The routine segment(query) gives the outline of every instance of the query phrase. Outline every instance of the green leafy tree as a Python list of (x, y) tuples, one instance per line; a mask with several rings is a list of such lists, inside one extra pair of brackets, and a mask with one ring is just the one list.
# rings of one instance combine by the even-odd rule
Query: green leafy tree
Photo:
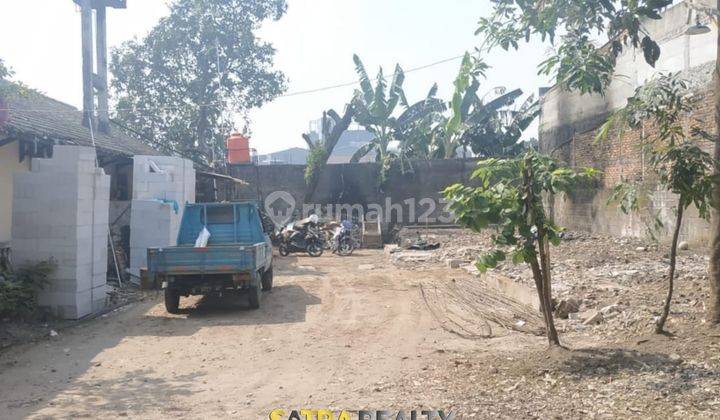
[[(558, 84), (563, 88), (584, 93), (603, 93), (613, 76), (617, 57), (628, 46), (642, 50), (645, 61), (653, 67), (662, 53), (659, 45), (643, 28), (642, 19), (662, 19), (662, 9), (672, 4), (673, 0), (641, 0), (616, 2), (605, 0), (491, 0), (493, 8), (491, 16), (481, 18), (476, 33), (484, 37), (481, 49), (490, 49), (496, 47), (518, 49), (520, 43), (536, 39), (553, 43), (556, 47), (554, 53), (538, 67), (542, 73), (555, 75)], [(713, 185), (713, 235), (709, 267), (711, 292), (708, 317), (710, 322), (716, 325), (720, 324), (720, 182)], [(716, 59), (715, 70), (715, 114), (716, 126), (720, 126), (720, 60)], [(685, 2), (688, 6), (713, 17), (717, 23), (720, 6), (720, 0), (715, 8), (705, 8), (693, 2)], [(715, 144), (712, 156), (714, 162), (720, 162), (720, 142), (715, 132)], [(607, 36), (608, 42), (606, 47), (595, 46), (593, 36)], [(714, 172), (720, 175), (720, 165), (714, 165)], [(720, 37), (718, 37), (718, 51), (720, 54)]]
[(260, 106), (283, 92), (285, 88), (285, 79), (282, 73), (272, 69), (275, 50), (270, 44), (260, 41), (255, 33), (262, 23), (269, 19), (278, 20), (286, 10), (285, 0), (174, 0), (170, 5), (170, 14), (161, 20), (145, 38), (128, 42), (113, 51), (111, 69), (113, 76), (113, 87), (118, 110), (114, 117), (125, 125), (151, 139), (162, 142), (174, 149), (195, 157), (197, 161), (207, 163), (224, 156), (223, 141), (234, 128), (233, 120), (236, 114), (244, 115), (249, 109)]
[(354, 114), (354, 109), (351, 104), (346, 106), (344, 114), (342, 117), (332, 109), (323, 113), (321, 128), (321, 135), (317, 140), (313, 140), (309, 134), (301, 135), (308, 145), (309, 149), (309, 153), (305, 173), (306, 188), (305, 199), (305, 203), (310, 203), (318, 185), (321, 175), (327, 164), (329, 158), (342, 135), (348, 128), (352, 121)]
[(552, 159), (529, 149), (523, 156), (505, 159), (492, 158), (480, 161), (472, 176), (481, 186), (473, 187), (456, 184), (447, 188), (443, 193), (451, 203), (451, 209), (459, 223), (476, 231), (490, 229), (494, 231), (493, 239), (496, 249), (478, 258), (476, 266), (482, 272), (495, 267), (509, 256), (513, 263), (526, 263), (530, 266), (544, 317), (549, 345), (555, 346), (560, 344), (554, 323), (552, 311), (550, 244), (556, 245), (560, 243), (562, 230), (549, 218), (543, 204), (542, 195), (567, 192), (579, 182), (591, 179), (597, 174), (592, 168), (577, 171), (561, 166)]
[(0, 60), (0, 80), (5, 79), (6, 79), (12, 76), (12, 72), (10, 68), (6, 66), (4, 61), (1, 57)]
[[(707, 134), (699, 128), (693, 126), (688, 133), (682, 117), (693, 110), (692, 100), (688, 94), (687, 84), (675, 74), (658, 76), (635, 91), (625, 108), (614, 113), (599, 131), (598, 139), (604, 140), (612, 128), (623, 130), (625, 126), (638, 129), (644, 120), (650, 119), (658, 128), (657, 133), (643, 139), (646, 144), (644, 152), (649, 155), (649, 164), (656, 175), (660, 186), (678, 196), (675, 225), (673, 231), (670, 253), (670, 263), (668, 277), (668, 291), (661, 315), (656, 323), (655, 333), (664, 333), (673, 297), (678, 241), (685, 211), (692, 205), (696, 207), (701, 218), (708, 220), (710, 216), (714, 181), (712, 156), (701, 147), (697, 140), (705, 138)], [(638, 203), (641, 196), (636, 185), (628, 184), (623, 182), (614, 188), (614, 194), (609, 198), (620, 203), (620, 207), (624, 212), (639, 211), (641, 207)]]
[(470, 150), (477, 156), (485, 157), (498, 156), (514, 156), (522, 153), (528, 147), (521, 139), (522, 133), (539, 114), (540, 104), (531, 96), (517, 109), (510, 108), (523, 93), (520, 89), (501, 94), (487, 103), (478, 94), (481, 84), (480, 79), (484, 76), (488, 66), (480, 60), (466, 53), (455, 81), (453, 98), (449, 104), (450, 114), (442, 123), (438, 125), (432, 139), (434, 145), (432, 149), (434, 158), (455, 158), (458, 149)]
[[(396, 150), (391, 149), (391, 143), (409, 136), (409, 132), (429, 114), (445, 108), (441, 100), (434, 98), (437, 88), (433, 88), (426, 99), (410, 106), (405, 95), (403, 88), (405, 76), (401, 67), (397, 64), (390, 83), (388, 87), (382, 68), (380, 68), (374, 86), (360, 58), (355, 54), (353, 58), (360, 81), (360, 87), (355, 92), (352, 104), (355, 110), (355, 121), (375, 136), (371, 141), (356, 151), (352, 157), (350, 162), (357, 162), (370, 153), (374, 152), (376, 162), (380, 163), (380, 187), (385, 184), (392, 163), (398, 159), (403, 166), (407, 163), (407, 156), (403, 153), (407, 148), (402, 145)], [(407, 108), (397, 117), (393, 117), (399, 105)]]

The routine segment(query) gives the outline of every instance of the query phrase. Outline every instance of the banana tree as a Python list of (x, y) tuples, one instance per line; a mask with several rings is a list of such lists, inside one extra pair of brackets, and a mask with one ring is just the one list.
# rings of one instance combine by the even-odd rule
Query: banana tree
[(454, 83), (455, 90), (450, 105), (450, 113), (445, 122), (432, 135), (434, 142), (432, 158), (454, 158), (459, 148), (470, 149), (477, 155), (485, 157), (492, 156), (515, 156), (526, 148), (519, 141), (522, 133), (538, 115), (540, 110), (539, 104), (532, 96), (517, 110), (508, 109), (524, 93), (519, 88), (501, 95), (486, 103), (478, 94), (480, 86), (480, 77), (484, 76), (487, 65), (467, 52), (464, 57), (457, 77)]
[[(401, 67), (397, 64), (389, 86), (387, 84), (381, 67), (378, 73), (374, 87), (360, 58), (355, 54), (353, 58), (360, 81), (360, 87), (355, 92), (352, 103), (355, 110), (355, 121), (375, 136), (371, 141), (356, 151), (352, 157), (350, 162), (357, 162), (370, 153), (375, 152), (375, 160), (381, 164), (379, 181), (381, 186), (385, 183), (391, 165), (394, 160), (398, 159), (404, 167), (407, 160), (402, 140), (418, 123), (430, 113), (444, 110), (444, 105), (441, 100), (434, 98), (437, 88), (433, 88), (426, 99), (410, 106), (403, 90), (405, 76)], [(399, 105), (407, 108), (397, 119), (394, 115)], [(390, 145), (396, 141), (400, 141), (400, 147), (393, 151)]]

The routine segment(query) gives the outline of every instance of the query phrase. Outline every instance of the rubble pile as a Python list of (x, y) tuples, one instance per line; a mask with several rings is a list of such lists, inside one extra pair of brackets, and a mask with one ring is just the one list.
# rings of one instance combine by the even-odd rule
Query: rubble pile
[[(628, 238), (613, 238), (570, 231), (560, 245), (551, 249), (553, 293), (558, 327), (564, 333), (572, 332), (617, 339), (651, 330), (660, 312), (667, 288), (667, 275), (669, 264), (669, 246)], [(400, 249), (390, 254), (391, 262), (402, 268), (422, 271), (441, 266), (449, 270), (460, 269), (476, 276), (481, 276), (472, 263), (476, 257), (493, 248), (490, 233), (477, 233), (461, 229), (419, 229), (405, 235), (409, 240), (418, 237), (428, 241), (441, 242), (441, 248), (431, 251), (415, 251)], [(680, 319), (692, 320), (701, 319), (705, 309), (708, 257), (684, 243), (677, 260), (676, 291), (668, 328)], [(515, 265), (505, 261), (492, 272), (534, 288), (534, 282), (529, 268), (524, 264)]]
[[(433, 401), (437, 406), (452, 407), (460, 418), (717, 418), (720, 408), (720, 330), (706, 327), (704, 319), (709, 286), (707, 273), (708, 261), (703, 250), (684, 243), (678, 257), (676, 288), (667, 326), (670, 335), (656, 335), (652, 331), (667, 292), (668, 245), (574, 233), (552, 250), (552, 277), (556, 322), (566, 349), (548, 350), (546, 339), (516, 332), (496, 338), (478, 341), (479, 351), (447, 351), (444, 361), (431, 364), (398, 385), (403, 392), (399, 405)], [(442, 267), (462, 279), (463, 268), (471, 272), (472, 253), (490, 249), (489, 236), (457, 230), (450, 235), (429, 231), (443, 247), (424, 256), (421, 264), (407, 264), (408, 268), (418, 270)], [(505, 263), (494, 272), (526, 285), (533, 285), (532, 276), (525, 266)], [(404, 264), (401, 258), (395, 264)]]

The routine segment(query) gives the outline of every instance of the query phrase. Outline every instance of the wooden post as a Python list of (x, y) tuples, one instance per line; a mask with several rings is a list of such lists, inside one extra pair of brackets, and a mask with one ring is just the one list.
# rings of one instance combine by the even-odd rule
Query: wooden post
[(107, 34), (106, 11), (105, 6), (99, 6), (96, 11), (96, 43), (97, 65), (96, 63), (97, 74), (95, 88), (97, 89), (98, 123), (98, 130), (102, 133), (109, 134), (110, 130), (109, 117), (108, 69), (107, 48)]
[(80, 5), (81, 11), (82, 45), (82, 60), (83, 82), (83, 117), (82, 124), (87, 127), (92, 120), (94, 123), (94, 103), (93, 80), (93, 50), (92, 9), (90, 0), (80, 0), (76, 2)]

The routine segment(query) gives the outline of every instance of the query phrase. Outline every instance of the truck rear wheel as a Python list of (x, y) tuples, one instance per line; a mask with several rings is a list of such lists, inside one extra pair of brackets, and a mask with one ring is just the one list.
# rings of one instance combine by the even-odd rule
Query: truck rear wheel
[(260, 309), (260, 297), (262, 294), (262, 273), (258, 272), (256, 277), (253, 279), (252, 283), (248, 289), (248, 302), (250, 305), (250, 309)]
[(252, 309), (259, 309), (260, 306), (261, 288), (257, 286), (251, 286), (249, 289), (249, 307)]
[(273, 285), (273, 269), (274, 268), (270, 267), (266, 270), (265, 270), (262, 276), (262, 291), (269, 291), (272, 289)]
[(166, 309), (168, 313), (175, 314), (179, 313), (179, 307), (180, 295), (176, 291), (166, 288), (164, 292), (164, 300)]

